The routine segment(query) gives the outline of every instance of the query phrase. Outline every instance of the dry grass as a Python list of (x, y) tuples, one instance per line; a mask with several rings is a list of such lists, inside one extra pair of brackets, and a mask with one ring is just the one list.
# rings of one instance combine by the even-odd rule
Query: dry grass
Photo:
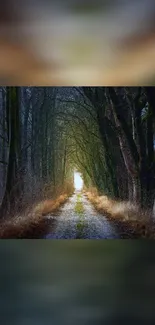
[[(60, 195), (57, 199), (53, 200), (46, 200), (38, 204), (29, 212), (24, 214), (25, 215), (19, 216), (19, 215), (5, 221), (2, 221), (0, 225), (0, 238), (6, 239), (17, 238), (41, 238), (48, 228), (48, 219), (44, 217), (51, 213), (56, 211), (63, 203), (65, 203), (68, 198), (68, 194), (62, 194), (64, 195)], [(50, 228), (51, 226), (51, 220), (50, 222)]]
[[(133, 237), (134, 238), (155, 238), (155, 225), (151, 219), (151, 212), (147, 210), (147, 211), (142, 210), (136, 205), (130, 202), (126, 201), (121, 201), (113, 200), (105, 196), (100, 196), (96, 194), (95, 195), (93, 191), (85, 193), (90, 201), (101, 214), (106, 214), (110, 220), (112, 220), (121, 230), (122, 234), (124, 233), (125, 238)], [(131, 235), (128, 237), (128, 233)]]
[(38, 213), (42, 215), (43, 216), (47, 215), (52, 212), (53, 212), (59, 208), (59, 206), (65, 202), (66, 202), (66, 201), (68, 197), (65, 193), (64, 195), (60, 195), (57, 199), (53, 200), (47, 200), (43, 201), (34, 208), (34, 213)]

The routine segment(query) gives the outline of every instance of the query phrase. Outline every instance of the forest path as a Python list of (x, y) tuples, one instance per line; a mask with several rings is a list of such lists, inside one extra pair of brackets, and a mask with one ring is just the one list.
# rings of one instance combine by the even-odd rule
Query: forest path
[[(109, 239), (120, 238), (118, 232), (112, 224), (112, 223), (108, 221), (106, 217), (95, 211), (94, 207), (92, 205), (88, 200), (84, 194), (80, 193), (74, 193), (72, 197), (70, 197), (68, 201), (59, 211), (56, 215), (52, 214), (47, 216), (49, 223), (49, 233), (43, 238), (48, 239)], [(51, 222), (51, 233), (50, 230), (50, 220)], [(52, 226), (54, 223), (54, 227)]]

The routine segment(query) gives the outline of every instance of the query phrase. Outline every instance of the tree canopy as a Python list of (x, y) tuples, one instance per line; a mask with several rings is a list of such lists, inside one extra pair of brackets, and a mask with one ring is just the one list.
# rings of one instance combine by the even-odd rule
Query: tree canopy
[(101, 194), (105, 194), (112, 198), (127, 199), (136, 202), (141, 206), (152, 208), (155, 197), (155, 101), (155, 87), (0, 87), (0, 185), (1, 213), (12, 210), (15, 206), (19, 208), (30, 200), (38, 199), (49, 190), (52, 196), (60, 188), (72, 183), (74, 170), (79, 171), (82, 175), (86, 187), (96, 187)]

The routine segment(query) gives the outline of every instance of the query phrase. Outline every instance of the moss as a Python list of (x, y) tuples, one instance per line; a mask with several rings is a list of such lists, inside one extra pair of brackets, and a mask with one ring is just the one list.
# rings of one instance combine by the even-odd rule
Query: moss
[(81, 194), (78, 194), (77, 197), (77, 201), (74, 209), (75, 211), (79, 216), (79, 222), (77, 224), (77, 234), (76, 238), (78, 239), (83, 238), (83, 234), (84, 224), (83, 220), (84, 208), (83, 203), (81, 201)]
[(83, 214), (84, 212), (84, 208), (82, 202), (77, 202), (75, 206), (75, 212), (78, 214)]

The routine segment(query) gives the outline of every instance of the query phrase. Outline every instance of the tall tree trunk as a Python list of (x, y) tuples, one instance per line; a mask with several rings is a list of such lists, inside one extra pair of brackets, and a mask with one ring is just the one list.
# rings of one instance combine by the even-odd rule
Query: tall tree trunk
[[(5, 135), (6, 131), (6, 95), (4, 89), (2, 89), (2, 100), (3, 114), (3, 118), (2, 125), (3, 135)], [(2, 161), (5, 162), (7, 161), (7, 155), (8, 147), (5, 145), (7, 144), (5, 138), (3, 138), (2, 143), (3, 143), (2, 150)], [(2, 180), (3, 188), (5, 187), (6, 177), (6, 166), (7, 165), (3, 164), (3, 178)]]
[[(140, 189), (139, 184), (140, 186), (139, 174), (138, 167), (135, 160), (133, 156), (133, 152), (131, 152), (131, 148), (128, 143), (129, 139), (126, 138), (126, 134), (124, 134), (124, 127), (122, 127), (123, 122), (120, 117), (119, 115), (118, 106), (118, 98), (116, 101), (116, 94), (114, 95), (112, 89), (112, 93), (113, 97), (111, 95), (112, 102), (111, 104), (113, 112), (115, 122), (117, 131), (118, 139), (119, 139), (120, 147), (124, 161), (127, 170), (128, 176), (128, 189), (130, 194), (130, 198), (132, 197), (133, 202), (139, 203), (140, 201)], [(111, 90), (110, 88), (110, 92), (111, 94)]]
[(19, 168), (20, 158), (19, 127), (19, 109), (18, 92), (18, 88), (16, 87), (7, 87), (7, 106), (6, 104), (7, 118), (8, 133), (9, 143), (9, 153), (7, 171), (5, 191), (1, 207), (1, 215), (12, 212), (16, 205), (16, 200), (19, 198), (20, 194), (20, 186), (18, 176), (18, 172)]

